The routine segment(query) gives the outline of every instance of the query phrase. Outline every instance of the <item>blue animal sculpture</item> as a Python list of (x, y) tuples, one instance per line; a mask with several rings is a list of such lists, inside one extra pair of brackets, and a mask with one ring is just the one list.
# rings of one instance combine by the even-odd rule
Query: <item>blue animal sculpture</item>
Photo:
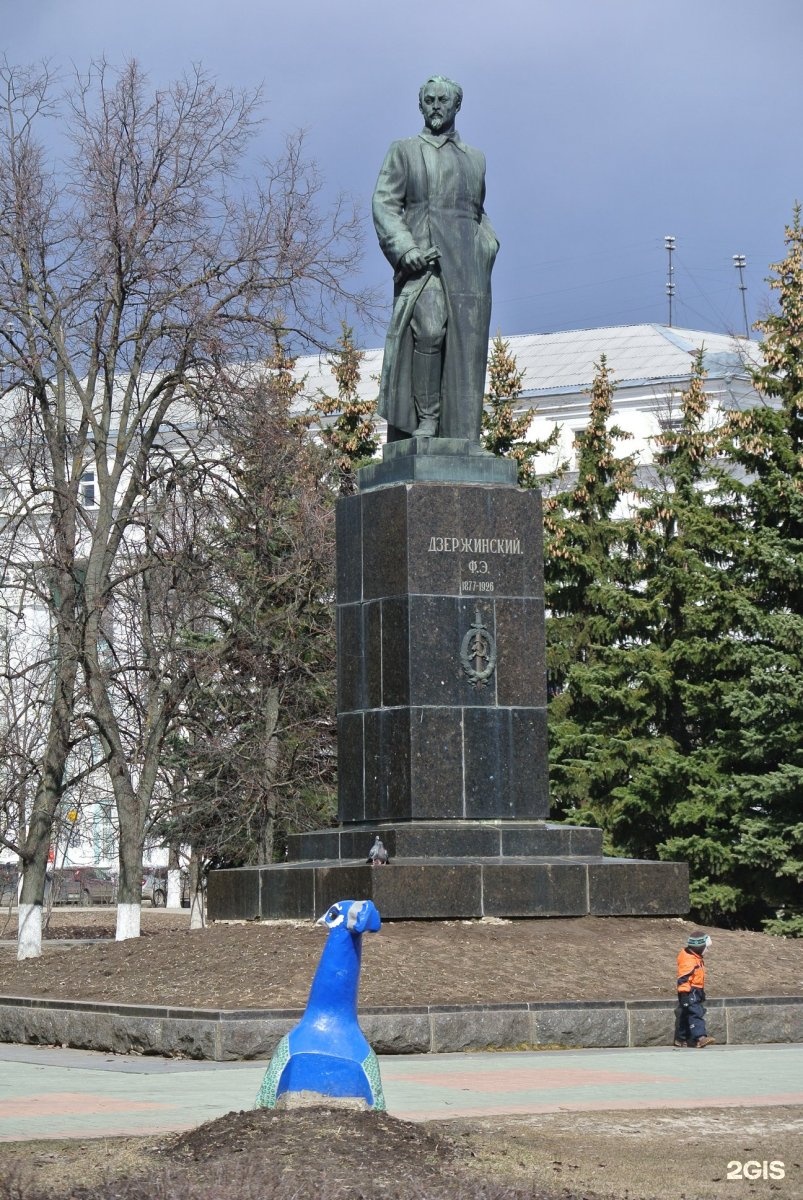
[(315, 1103), (338, 1103), (384, 1110), (385, 1104), (377, 1058), (360, 1029), (357, 1017), (357, 1002), (363, 933), (379, 931), (381, 924), (380, 915), (372, 901), (343, 900), (333, 904), (316, 924), (327, 926), (329, 933), (311, 987), (306, 1009), (300, 1022), (279, 1043), (271, 1060), (256, 1100), (256, 1107), (272, 1108)]

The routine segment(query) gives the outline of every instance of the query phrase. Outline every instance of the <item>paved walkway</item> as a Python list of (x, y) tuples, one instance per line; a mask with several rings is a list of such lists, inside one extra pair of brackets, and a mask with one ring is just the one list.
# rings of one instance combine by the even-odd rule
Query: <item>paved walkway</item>
[[(562, 1111), (803, 1105), (803, 1044), (711, 1047), (703, 1051), (676, 1051), (667, 1048), (382, 1057), (380, 1064), (389, 1113), (410, 1120)], [(0, 1045), (0, 1140), (149, 1134), (192, 1127), (233, 1110), (251, 1108), (267, 1063), (195, 1062), (30, 1046)]]

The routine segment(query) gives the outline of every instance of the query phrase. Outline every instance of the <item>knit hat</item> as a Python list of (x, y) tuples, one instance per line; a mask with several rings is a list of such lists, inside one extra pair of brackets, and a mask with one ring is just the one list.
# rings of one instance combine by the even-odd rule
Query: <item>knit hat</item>
[(688, 937), (687, 946), (694, 949), (704, 949), (710, 944), (711, 940), (708, 935), (700, 933), (696, 933)]

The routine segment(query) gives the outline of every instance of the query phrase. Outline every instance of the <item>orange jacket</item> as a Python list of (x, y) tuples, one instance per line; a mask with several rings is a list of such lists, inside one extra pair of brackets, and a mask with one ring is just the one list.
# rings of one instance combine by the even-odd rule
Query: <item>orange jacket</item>
[(705, 985), (705, 968), (702, 956), (684, 947), (677, 956), (677, 991), (686, 992), (693, 988), (703, 990)]

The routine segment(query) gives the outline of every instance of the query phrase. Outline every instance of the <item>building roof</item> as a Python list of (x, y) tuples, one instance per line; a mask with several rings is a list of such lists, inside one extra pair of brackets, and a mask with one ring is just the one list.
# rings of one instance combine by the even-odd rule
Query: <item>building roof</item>
[[(758, 344), (739, 337), (657, 324), (640, 324), (568, 331), (544, 334), (520, 334), (506, 338), (524, 376), (523, 395), (585, 391), (591, 386), (595, 366), (604, 353), (615, 382), (620, 385), (633, 385), (688, 378), (694, 354), (703, 346), (706, 371), (713, 377), (745, 375), (745, 364), (759, 361)], [(324, 357), (310, 356), (298, 359), (296, 374), (306, 377), (306, 393), (336, 395), (336, 383)], [(360, 395), (366, 398), (377, 394), (383, 353), (381, 349), (366, 350), (361, 370)]]
[(524, 394), (585, 389), (590, 386), (598, 360), (604, 354), (615, 382), (621, 386), (689, 377), (694, 355), (703, 347), (705, 368), (711, 376), (744, 375), (746, 360), (757, 361), (758, 345), (746, 339), (703, 331), (683, 329), (656, 324), (643, 324), (510, 337), (508, 341), (519, 366), (525, 373)]

